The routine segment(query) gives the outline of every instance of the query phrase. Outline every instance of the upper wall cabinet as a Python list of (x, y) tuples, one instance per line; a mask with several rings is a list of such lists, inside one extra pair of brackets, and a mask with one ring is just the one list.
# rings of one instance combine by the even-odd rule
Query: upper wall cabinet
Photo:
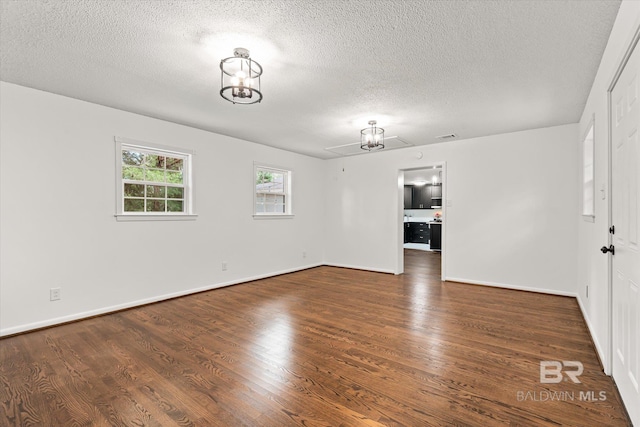
[(413, 194), (412, 196), (413, 187), (409, 185), (405, 185), (404, 188), (404, 209), (412, 209), (413, 203)]
[(414, 185), (412, 186), (408, 185), (404, 187), (404, 209), (431, 209), (440, 208), (442, 203), (442, 187), (440, 184), (434, 185), (428, 184), (426, 185)]

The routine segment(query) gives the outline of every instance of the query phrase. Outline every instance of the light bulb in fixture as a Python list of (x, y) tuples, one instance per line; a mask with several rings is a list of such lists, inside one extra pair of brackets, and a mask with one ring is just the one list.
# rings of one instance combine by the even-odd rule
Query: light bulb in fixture
[(361, 141), (360, 148), (366, 150), (370, 151), (373, 149), (380, 149), (384, 148), (384, 129), (376, 127), (377, 122), (373, 120), (369, 122), (370, 127), (361, 130)]
[(220, 95), (225, 99), (233, 103), (244, 104), (252, 104), (262, 101), (262, 94), (260, 90), (260, 77), (262, 73), (262, 67), (250, 58), (248, 50), (243, 48), (236, 48), (234, 51), (234, 57), (223, 59), (220, 64), (221, 74), (221, 86)]

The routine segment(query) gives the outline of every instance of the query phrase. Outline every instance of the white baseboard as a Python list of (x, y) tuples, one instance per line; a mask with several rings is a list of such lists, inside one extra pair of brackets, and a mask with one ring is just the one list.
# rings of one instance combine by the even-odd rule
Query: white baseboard
[(512, 285), (499, 283), (479, 281), (467, 279), (448, 277), (444, 280), (449, 281), (477, 285), (487, 286), (494, 287), (517, 290), (563, 296), (573, 297), (577, 297), (577, 293), (573, 292), (561, 291), (550, 289), (541, 288), (525, 286)]
[(178, 292), (153, 297), (101, 308), (46, 320), (2, 329), (0, 329), (0, 337), (52, 326), (96, 316), (153, 303), (219, 288), (276, 276), (317, 267), (323, 265), (322, 262), (280, 271), (242, 278)]
[(333, 267), (346, 268), (359, 270), (382, 273), (395, 274), (395, 271), (391, 269), (379, 269), (375, 268), (358, 266), (345, 264), (329, 263), (322, 264), (326, 266)]
[(609, 368), (609, 362), (607, 356), (602, 347), (596, 335), (592, 324), (588, 316), (585, 308), (583, 304), (582, 299), (578, 295), (577, 301), (588, 329), (593, 343), (601, 363), (605, 374), (611, 375)]
[[(122, 310), (179, 297), (210, 290), (294, 272), (324, 265), (328, 266), (391, 274), (395, 274), (395, 270), (387, 269), (379, 269), (354, 265), (331, 263), (316, 263), (294, 268), (255, 276), (247, 277), (187, 290), (130, 302), (55, 318), (7, 328), (0, 329), (0, 337), (56, 325)], [(466, 279), (448, 277), (444, 280), (450, 281), (471, 284), (542, 293), (573, 297), (577, 297), (576, 293), (530, 287), (509, 285), (505, 284), (478, 281)], [(591, 330), (590, 324), (583, 311), (583, 316), (586, 320), (598, 352), (602, 356), (601, 348)]]

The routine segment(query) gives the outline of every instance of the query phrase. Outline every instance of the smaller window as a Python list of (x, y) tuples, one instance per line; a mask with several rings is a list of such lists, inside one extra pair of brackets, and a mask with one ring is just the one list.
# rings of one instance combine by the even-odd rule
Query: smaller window
[(177, 149), (144, 143), (140, 143), (122, 138), (116, 138), (117, 201), (116, 216), (147, 217), (175, 217), (192, 215), (192, 192), (191, 171), (192, 153)]
[(254, 167), (255, 186), (254, 193), (254, 216), (259, 217), (286, 217), (292, 215), (291, 204), (291, 178), (292, 172), (289, 170), (255, 164)]

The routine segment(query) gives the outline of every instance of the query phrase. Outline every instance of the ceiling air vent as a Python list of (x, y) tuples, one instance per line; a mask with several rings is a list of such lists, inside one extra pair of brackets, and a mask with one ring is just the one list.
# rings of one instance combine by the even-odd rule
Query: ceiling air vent
[(447, 134), (434, 137), (437, 139), (444, 140), (448, 140), (456, 138), (458, 136), (454, 133), (450, 133), (452, 134)]

